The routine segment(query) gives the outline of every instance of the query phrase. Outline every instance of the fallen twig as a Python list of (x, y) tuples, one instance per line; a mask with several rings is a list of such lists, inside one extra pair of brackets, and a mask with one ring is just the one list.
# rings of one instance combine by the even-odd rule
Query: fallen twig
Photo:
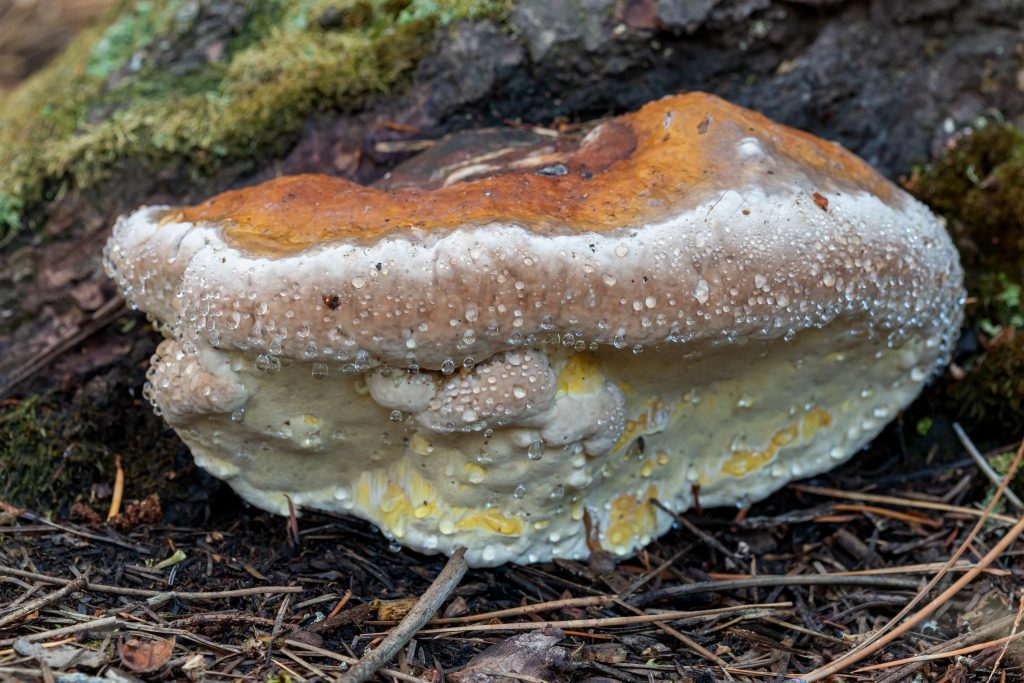
[[(998, 487), (1002, 484), (1002, 478), (992, 467), (988, 461), (976, 447), (959, 423), (954, 422), (952, 427), (958, 438), (966, 451), (977, 464), (982, 473), (989, 479), (991, 483)], [(1003, 492), (1008, 502), (1018, 509), (1024, 509), (1024, 502), (1011, 490), (1008, 488)]]
[(919, 584), (918, 580), (886, 576), (842, 575), (836, 574), (761, 576), (739, 579), (708, 581), (672, 586), (636, 595), (630, 602), (637, 606), (642, 607), (667, 598), (713, 592), (729, 591), (765, 587), (819, 585), (832, 586), (836, 585), (881, 586), (896, 588), (915, 589)]
[(736, 614), (745, 615), (792, 607), (792, 602), (769, 603), (733, 606), (706, 610), (674, 611), (633, 616), (567, 620), (518, 622), (505, 624), (483, 624), (425, 629), (419, 631), (419, 635), (433, 635), (480, 631), (517, 631), (555, 628), (566, 629), (599, 628), (615, 626), (626, 626), (659, 622), (687, 621), (726, 614)]
[[(354, 664), (360, 661), (360, 660), (333, 652), (302, 641), (285, 638), (284, 643), (289, 646), (302, 649), (307, 652), (314, 654), (346, 664)], [(396, 670), (386, 668), (382, 668), (377, 672), (407, 683), (427, 683), (424, 679), (406, 674)]]
[(70, 582), (63, 587), (39, 598), (30, 601), (6, 615), (0, 618), (0, 629), (16, 621), (22, 617), (59, 600), (65, 596), (76, 591), (82, 590), (87, 584), (87, 578), (83, 576)]
[(935, 653), (922, 654), (902, 659), (885, 662), (855, 669), (855, 673), (862, 673), (896, 667), (911, 663), (931, 661), (964, 655), (983, 650), (1000, 645), (1005, 645), (1024, 636), (1024, 632), (1019, 632), (1005, 637), (973, 645)]
[[(797, 483), (788, 485), (788, 488), (798, 491), (826, 497), (879, 503), (899, 506), (934, 510), (942, 512), (960, 514), (981, 518), (985, 511), (972, 508), (952, 505), (938, 502), (905, 498), (860, 492), (856, 492)], [(1017, 518), (1012, 516), (992, 513), (986, 518), (1013, 525)]]
[(406, 616), (385, 638), (373, 651), (362, 659), (340, 679), (344, 683), (361, 683), (368, 679), (394, 657), (401, 648), (406, 644), (440, 607), (460, 582), (468, 569), (464, 557), (466, 549), (461, 547), (455, 551), (442, 571)]
[(944, 566), (900, 613), (876, 633), (875, 637), (836, 660), (809, 673), (799, 680), (803, 683), (813, 683), (840, 672), (878, 650), (908, 631), (933, 613), (975, 578), (1018, 538), (1024, 530), (1024, 518), (1019, 519), (1016, 523), (990, 551), (973, 567), (936, 598), (902, 623), (899, 623), (929, 592), (964, 553), (981, 529), (1016, 472), (1024, 455), (1024, 441), (1022, 441), (1004, 479), (1000, 484), (981, 517)]
[[(304, 592), (305, 588), (298, 586), (262, 586), (249, 588), (220, 591), (199, 592), (177, 591), (166, 591), (126, 588), (101, 584), (87, 583), (83, 590), (135, 597), (152, 598), (159, 598), (164, 601), (172, 599), (193, 600), (222, 599), (241, 597), (262, 594), (289, 593), (299, 593)], [(73, 581), (38, 573), (21, 570), (0, 565), (0, 573), (50, 583), (67, 585)]]

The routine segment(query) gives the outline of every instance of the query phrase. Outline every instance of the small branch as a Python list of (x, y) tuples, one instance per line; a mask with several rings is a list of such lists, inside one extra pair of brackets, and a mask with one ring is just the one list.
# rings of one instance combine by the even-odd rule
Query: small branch
[(963, 555), (984, 526), (1024, 458), (1024, 440), (1022, 440), (1005, 477), (998, 487), (978, 521), (944, 565), (907, 605), (892, 619), (867, 640), (840, 658), (816, 669), (799, 679), (800, 683), (812, 683), (829, 677), (842, 671), (880, 649), (927, 617), (953, 597), (965, 586), (996, 560), (1001, 552), (1011, 545), (1024, 530), (1024, 518), (1020, 519), (988, 553), (945, 591), (901, 624), (900, 620), (907, 616), (930, 592)]
[(409, 613), (385, 638), (378, 647), (365, 657), (339, 680), (343, 683), (362, 683), (387, 664), (412, 638), (419, 629), (432, 617), (458, 585), (467, 570), (467, 566), (464, 557), (466, 549), (462, 546), (455, 551), (442, 571)]
[(1024, 530), (1024, 518), (1022, 518), (976, 565), (937, 597), (901, 624), (859, 651), (854, 651), (839, 659), (810, 673), (806, 677), (799, 679), (800, 683), (809, 683), (822, 680), (847, 668), (851, 665), (878, 651), (883, 647), (908, 631), (932, 614), (981, 573), (982, 569), (996, 560), (1018, 537)]
[[(283, 642), (287, 645), (314, 654), (346, 664), (351, 665), (358, 663), (357, 659), (315, 646), (305, 642), (286, 638)], [(427, 683), (424, 679), (406, 674), (399, 671), (385, 668), (380, 668), (379, 673), (384, 674), (396, 680), (406, 683)]]
[(704, 610), (662, 612), (655, 614), (644, 614), (633, 616), (547, 621), (536, 621), (490, 624), (476, 624), (461, 626), (424, 629), (420, 631), (421, 635), (451, 634), (469, 632), (517, 631), (556, 628), (566, 630), (574, 630), (592, 628), (605, 628), (615, 626), (629, 626), (659, 622), (673, 622), (690, 623), (726, 614), (741, 616), (761, 615), (776, 610), (792, 608), (793, 602), (776, 602), (759, 604), (731, 606)]
[(880, 586), (892, 588), (917, 589), (919, 580), (899, 577), (884, 576), (820, 574), (807, 574), (805, 575), (781, 575), (761, 576), (737, 579), (709, 581), (677, 585), (636, 595), (629, 602), (639, 607), (643, 607), (667, 598), (706, 593), (738, 590), (765, 587), (820, 585), (831, 586), (849, 585), (860, 586)]
[[(715, 663), (722, 671), (726, 679), (733, 680), (733, 678), (727, 670), (728, 666), (726, 662), (703, 646), (692, 638), (662, 621), (652, 622), (657, 627), (666, 633), (677, 639), (687, 647), (696, 652), (703, 657)], [(621, 607), (638, 615), (643, 615), (642, 610), (619, 599), (615, 599), (615, 603)]]
[[(306, 589), (301, 586), (263, 586), (251, 588), (204, 592), (166, 591), (126, 588), (101, 584), (87, 583), (83, 590), (141, 598), (160, 598), (162, 602), (172, 599), (195, 600), (222, 599), (264, 594), (295, 593), (302, 593)], [(73, 581), (29, 571), (12, 568), (0, 565), (0, 574), (4, 574), (53, 584), (66, 585)]]
[[(992, 467), (985, 457), (978, 450), (959, 423), (954, 422), (952, 426), (953, 429), (966, 451), (977, 464), (982, 473), (989, 479), (991, 483), (997, 487), (1001, 486), (1003, 482), (1002, 478)], [(1006, 488), (1004, 492), (1005, 499), (1019, 510), (1024, 508), (1024, 503), (1010, 488)]]
[(59, 600), (71, 593), (82, 590), (87, 584), (87, 578), (83, 576), (72, 581), (63, 587), (44, 596), (28, 602), (19, 608), (8, 614), (0, 618), (0, 629), (16, 621), (22, 617)]
[(96, 630), (117, 628), (117, 626), (126, 624), (123, 620), (115, 616), (109, 616), (54, 629), (26, 635), (14, 637), (0, 641), (0, 647), (5, 647), (11, 645), (18, 640), (24, 640), (30, 642), (60, 638), (70, 635)]
[(695, 535), (711, 548), (719, 552), (732, 561), (735, 565), (739, 567), (743, 566), (743, 562), (735, 553), (727, 548), (712, 535), (699, 528), (682, 514), (670, 509), (659, 500), (654, 500), (655, 505), (671, 516), (691, 533)]

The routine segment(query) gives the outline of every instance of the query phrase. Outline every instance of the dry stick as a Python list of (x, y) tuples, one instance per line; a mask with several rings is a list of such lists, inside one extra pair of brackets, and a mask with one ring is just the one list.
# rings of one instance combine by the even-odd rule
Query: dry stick
[(348, 672), (340, 678), (341, 683), (361, 683), (367, 680), (390, 661), (413, 637), (416, 633), (435, 613), (460, 582), (467, 570), (467, 566), (464, 558), (466, 547), (458, 547), (441, 572), (402, 621), (386, 636), (379, 646), (362, 659)]
[(123, 620), (115, 616), (110, 616), (92, 620), (29, 635), (10, 638), (0, 641), (0, 648), (12, 645), (15, 641), (23, 639), (29, 642), (44, 640), (95, 630), (110, 628), (126, 624)]
[(856, 669), (854, 673), (861, 673), (889, 668), (914, 663), (931, 661), (964, 655), (1001, 645), (1007, 646), (1011, 642), (1024, 636), (1024, 632), (1019, 632), (1011, 635), (970, 646), (934, 653), (917, 655), (902, 659), (885, 662)]
[(1024, 441), (1023, 439), (1005, 477), (995, 492), (984, 513), (944, 566), (912, 600), (870, 640), (855, 648), (845, 655), (827, 665), (818, 668), (799, 680), (803, 683), (811, 683), (837, 673), (875, 652), (925, 619), (975, 578), (1024, 532), (1024, 518), (1019, 519), (997, 544), (971, 569), (945, 591), (914, 615), (898, 626), (894, 626), (915, 607), (945, 575), (949, 568), (957, 562), (978, 534), (1016, 472), (1024, 455)]
[(466, 632), (536, 630), (549, 628), (570, 629), (599, 628), (614, 626), (629, 626), (659, 622), (699, 620), (703, 618), (725, 614), (747, 615), (792, 607), (792, 601), (760, 604), (734, 606), (704, 610), (688, 611), (674, 611), (634, 616), (568, 620), (520, 622), (503, 624), (482, 624), (419, 630), (420, 635), (452, 634)]
[[(326, 681), (331, 679), (332, 677), (311, 663), (299, 657), (294, 653), (286, 649), (282, 649), (281, 653), (307, 669), (312, 671)], [(272, 660), (276, 663), (277, 660)]]
[(664, 511), (676, 520), (679, 524), (683, 526), (691, 533), (697, 536), (706, 544), (713, 549), (721, 553), (739, 566), (743, 564), (740, 558), (726, 547), (712, 535), (702, 530), (694, 524), (682, 514), (669, 508), (659, 500), (654, 500), (655, 505)]
[[(954, 422), (952, 427), (964, 448), (976, 463), (984, 475), (989, 479), (991, 483), (997, 487), (1001, 485), (1002, 480), (998, 473), (996, 472), (970, 439), (959, 423)], [(1006, 489), (1004, 493), (1005, 497), (1012, 505), (1018, 509), (1024, 509), (1024, 503), (1011, 489)]]
[[(581, 607), (604, 606), (616, 601), (616, 597), (609, 595), (578, 597), (525, 605), (518, 607), (465, 616), (431, 619), (425, 625), (432, 626), (464, 624), (503, 618), (513, 616), (521, 616), (556, 610), (568, 607)], [(397, 624), (396, 620), (364, 620), (363, 623), (375, 626), (388, 626)]]
[(56, 523), (38, 516), (30, 512), (21, 512), (19, 517), (51, 527), (60, 531), (98, 542), (110, 544), (125, 548), (144, 555), (152, 555), (153, 551), (149, 548), (141, 546), (137, 546), (119, 539), (100, 535)]
[(267, 644), (265, 662), (265, 666), (269, 664), (272, 657), (274, 642), (279, 636), (282, 630), (284, 621), (290, 604), (291, 596), (286, 594), (283, 599), (276, 615), (270, 638)]
[[(801, 492), (827, 497), (860, 501), (871, 502), (943, 512), (961, 514), (976, 517), (984, 516), (984, 511), (971, 508), (930, 501), (902, 498), (868, 493), (844, 491), (837, 489), (801, 484), (789, 484), (787, 488)], [(1017, 521), (1016, 517), (999, 514), (988, 514), (989, 519), (1011, 524)]]
[(666, 598), (705, 593), (765, 587), (817, 585), (828, 585), (881, 586), (885, 587), (915, 589), (919, 584), (918, 580), (887, 576), (844, 575), (826, 574), (762, 576), (739, 579), (707, 581), (668, 587), (636, 595), (630, 602), (635, 605), (642, 607)]
[(1018, 631), (1024, 611), (1024, 594), (1018, 597), (1019, 607), (1017, 613), (1011, 632), (999, 654), (985, 683), (990, 683), (1001, 663), (1008, 649), (1010, 640), (1014, 639), (1019, 635)]
[[(150, 598), (160, 598), (164, 601), (172, 599), (195, 600), (222, 599), (263, 594), (292, 593), (302, 593), (306, 589), (301, 586), (267, 586), (220, 591), (204, 592), (165, 591), (127, 588), (102, 584), (87, 583), (83, 590), (135, 597)], [(54, 584), (68, 585), (72, 580), (64, 579), (43, 574), (7, 567), (0, 564), (0, 573)]]
[[(659, 629), (672, 636), (681, 642), (687, 647), (696, 652), (703, 657), (715, 663), (722, 671), (727, 680), (734, 680), (731, 674), (727, 671), (728, 665), (726, 662), (690, 637), (664, 622), (653, 622)], [(617, 598), (614, 602), (621, 607), (630, 611), (638, 615), (644, 614), (640, 609)]]
[(81, 590), (87, 585), (87, 578), (83, 576), (74, 580), (63, 587), (53, 592), (39, 598), (30, 601), (14, 611), (0, 618), (0, 629), (16, 621), (22, 617), (40, 608), (53, 603), (61, 599), (65, 596), (73, 592)]
[[(1000, 632), (1011, 625), (1014, 617), (1008, 615), (983, 626), (974, 632), (963, 634), (949, 641), (938, 643), (921, 654), (934, 654), (942, 651), (942, 647), (960, 647), (983, 639)], [(875, 683), (901, 683), (910, 679), (913, 674), (921, 668), (925, 662), (914, 662), (894, 672), (887, 674)]]
[[(359, 660), (318, 647), (305, 642), (286, 638), (284, 641), (285, 644), (293, 647), (300, 648), (307, 652), (346, 664), (356, 664)], [(378, 672), (396, 679), (408, 683), (426, 683), (424, 679), (409, 675), (396, 670), (381, 668)]]

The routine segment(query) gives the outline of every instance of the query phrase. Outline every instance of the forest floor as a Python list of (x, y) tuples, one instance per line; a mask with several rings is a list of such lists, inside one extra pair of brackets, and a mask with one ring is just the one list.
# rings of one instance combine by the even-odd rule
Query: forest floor
[[(920, 673), (925, 681), (971, 681), (1023, 679), (1019, 647), (1002, 639), (1017, 630), (1024, 563), (1020, 550), (1000, 551), (998, 541), (1020, 532), (1013, 517), (985, 508), (993, 490), (970, 458), (930, 465), (902, 450), (898, 423), (864, 453), (829, 475), (794, 484), (751, 509), (691, 511), (679, 519), (678, 528), (626, 561), (598, 555), (589, 560), (471, 570), (448, 591), (442, 610), (403, 647), (384, 679), (441, 681), (585, 680), (778, 681), (796, 678), (838, 659), (856, 646), (874, 643), (904, 609), (929, 615), (908, 632), (846, 669), (838, 680), (901, 681)], [(332, 680), (384, 638), (438, 576), (445, 559), (396, 550), (368, 524), (312, 512), (291, 520), (255, 511), (222, 488), (194, 512), (193, 524), (164, 525), (157, 497), (125, 503), (109, 525), (85, 508), (78, 522), (55, 522), (9, 505), (0, 518), (0, 678), (82, 681), (97, 679), (60, 677), (59, 672), (103, 673), (109, 679)], [(969, 574), (977, 576), (956, 593), (936, 601), (938, 594)]]

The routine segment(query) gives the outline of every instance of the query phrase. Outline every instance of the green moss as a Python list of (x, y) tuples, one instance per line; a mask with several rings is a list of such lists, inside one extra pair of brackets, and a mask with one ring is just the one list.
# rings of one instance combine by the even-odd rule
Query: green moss
[[(1006, 452), (998, 454), (989, 458), (989, 462), (997, 473), (1004, 477), (1009, 472), (1010, 466), (1016, 455), (1016, 449), (1012, 449)], [(1010, 488), (1019, 495), (1024, 493), (1024, 468), (1019, 467), (1010, 483)]]
[[(165, 510), (186, 506), (198, 476), (187, 452), (170, 430), (142, 402), (132, 396), (129, 387), (137, 385), (141, 371), (133, 366), (133, 374), (115, 374), (96, 378), (74, 392), (57, 390), (20, 400), (0, 402), (0, 500), (29, 508), (40, 514), (65, 514), (76, 499), (84, 499), (102, 507), (109, 499), (102, 495), (95, 501), (99, 488), (112, 486), (116, 469), (115, 459), (119, 456), (125, 473), (125, 499), (140, 499), (155, 493), (161, 498)], [(134, 415), (126, 421), (124, 415)]]
[(951, 386), (951, 395), (961, 418), (989, 427), (996, 443), (1018, 438), (1024, 435), (1024, 334), (1018, 333), (1011, 339), (999, 343), (983, 353), (968, 361), (966, 369), (968, 374), (964, 379)]
[(93, 444), (66, 439), (70, 434), (66, 433), (60, 417), (61, 409), (53, 394), (46, 394), (15, 403), (9, 403), (0, 408), (0, 469), (4, 474), (4, 482), (0, 489), (0, 499), (16, 503), (40, 502), (42, 511), (49, 511), (63, 503), (69, 491), (85, 493), (75, 486), (75, 482), (111, 481), (114, 467), (112, 456)]
[(403, 83), (418, 59), (423, 56), (435, 31), (463, 19), (505, 16), (512, 0), (257, 0), (240, 4), (218, 3), (219, 12), (240, 14), (239, 26), (228, 31), (219, 56), (200, 50), (194, 36), (211, 19), (181, 0), (136, 0), (124, 3), (108, 17), (106, 24), (78, 38), (69, 50), (0, 105), (0, 229), (20, 230), (41, 216), (47, 199), (63, 191), (93, 188), (110, 178), (125, 161), (157, 170), (180, 169), (197, 179), (228, 167), (238, 169), (281, 153), (294, 139), (306, 118), (315, 111), (352, 111)]
[(967, 308), (967, 328), (982, 338), (982, 350), (956, 358), (966, 374), (949, 385), (950, 409), (963, 420), (986, 427), (986, 443), (997, 444), (1020, 438), (1024, 430), (1024, 255), (1024, 132), (1003, 122), (979, 121), (974, 133), (962, 137), (935, 162), (915, 172), (907, 187), (946, 219), (948, 227), (957, 245), (965, 268), (966, 284), (971, 301)]
[(912, 192), (944, 216), (960, 250), (965, 267), (969, 292), (978, 302), (968, 310), (971, 317), (984, 324), (990, 332), (1007, 325), (1024, 328), (1024, 309), (1021, 305), (1021, 288), (1024, 283), (1024, 132), (1008, 124), (981, 121), (976, 131), (962, 138), (938, 160), (915, 173), (908, 185)]
[(85, 67), (85, 74), (91, 78), (104, 79), (109, 77), (118, 69), (124, 66), (135, 52), (150, 46), (157, 37), (167, 33), (174, 23), (175, 13), (179, 8), (179, 2), (156, 3), (151, 0), (140, 0), (125, 7), (119, 15), (92, 45)]

